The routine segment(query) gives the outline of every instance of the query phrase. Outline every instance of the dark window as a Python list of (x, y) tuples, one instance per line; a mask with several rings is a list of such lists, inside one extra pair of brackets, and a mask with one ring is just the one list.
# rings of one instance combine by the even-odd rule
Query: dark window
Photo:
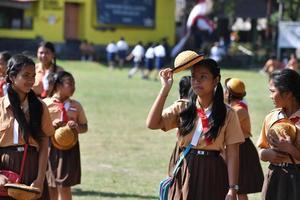
[(2, 6), (0, 6), (0, 28), (17, 29), (32, 29), (32, 17), (24, 17), (24, 9), (18, 8), (14, 8)]

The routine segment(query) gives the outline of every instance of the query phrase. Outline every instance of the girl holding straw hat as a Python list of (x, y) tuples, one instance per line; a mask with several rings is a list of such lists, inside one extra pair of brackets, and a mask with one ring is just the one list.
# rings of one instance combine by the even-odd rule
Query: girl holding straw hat
[[(3, 175), (3, 170), (8, 170), (18, 174), (21, 180), (16, 181), (25, 185), (37, 188), (41, 191), (41, 199), (49, 199), (48, 188), (45, 179), (45, 175), (47, 164), (48, 148), (48, 137), (53, 135), (54, 131), (48, 110), (45, 104), (38, 99), (31, 88), (33, 86), (35, 79), (35, 63), (30, 59), (23, 55), (15, 55), (8, 61), (6, 81), (8, 85), (6, 96), (0, 98), (0, 127), (1, 131), (0, 146), (0, 182), (1, 190), (5, 183), (10, 182), (7, 176)], [(0, 196), (0, 199), (10, 199), (12, 198)]]
[[(300, 124), (300, 76), (296, 71), (289, 69), (285, 69), (280, 71), (275, 71), (271, 74), (269, 84), (270, 96), (276, 108), (267, 115), (264, 120), (260, 136), (257, 144), (260, 149), (259, 153), (261, 160), (270, 163), (268, 172), (266, 174), (262, 192), (262, 200), (296, 200), (300, 199), (300, 136), (299, 132)], [(274, 132), (278, 132), (278, 134), (271, 134)]]
[(47, 177), (51, 199), (62, 199), (67, 200), (72, 199), (71, 186), (81, 183), (81, 174), (80, 149), (77, 134), (87, 132), (88, 128), (86, 115), (83, 108), (79, 102), (70, 98), (75, 91), (75, 81), (72, 75), (65, 71), (61, 71), (54, 75), (54, 80), (53, 91), (50, 93), (51, 97), (44, 99), (44, 101), (48, 107), (51, 117), (53, 126), (56, 130), (54, 137), (51, 138), (51, 143), (48, 168), (46, 176)]
[(237, 78), (229, 78), (225, 80), (224, 89), (224, 98), (226, 103), (227, 103), (237, 112), (243, 133), (245, 138), (245, 142), (240, 145), (240, 154), (239, 152), (240, 159), (239, 182), (238, 200), (248, 200), (247, 194), (252, 193), (260, 192), (262, 188), (264, 178), (258, 155), (256, 148), (250, 138), (252, 136), (251, 131), (251, 127), (250, 118), (248, 110), (248, 106), (243, 100), (246, 95), (246, 91), (244, 82)]
[[(147, 126), (151, 129), (159, 129), (166, 131), (175, 128), (179, 129), (178, 146), (184, 150), (191, 149), (186, 155), (181, 165), (176, 174), (168, 192), (168, 199), (196, 200), (236, 200), (236, 193), (238, 189), (239, 151), (239, 144), (244, 142), (244, 138), (237, 115), (231, 107), (225, 106), (222, 86), (220, 82), (220, 69), (215, 61), (211, 59), (207, 59), (193, 51), (184, 51), (177, 56), (175, 60), (175, 69), (168, 68), (160, 71), (160, 75), (162, 87), (147, 117)], [(173, 74), (189, 68), (191, 69), (191, 91), (189, 95), (189, 102), (180, 104), (176, 103), (165, 109), (163, 109), (167, 97), (173, 83)], [(220, 152), (226, 154), (226, 161), (220, 156)]]

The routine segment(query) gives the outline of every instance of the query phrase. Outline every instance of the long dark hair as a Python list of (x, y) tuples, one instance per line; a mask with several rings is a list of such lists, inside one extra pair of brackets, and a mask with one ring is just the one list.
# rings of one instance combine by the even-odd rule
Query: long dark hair
[(74, 80), (74, 78), (71, 73), (70, 73), (66, 71), (60, 71), (55, 74), (51, 74), (53, 77), (53, 88), (51, 92), (50, 91), (50, 96), (54, 96), (52, 95), (57, 91), (57, 87), (60, 85), (63, 85), (64, 79), (64, 78), (68, 77)]
[(189, 91), (191, 87), (191, 76), (184, 76), (180, 79), (179, 84), (179, 92), (180, 98), (184, 98), (188, 97)]
[[(208, 134), (208, 138), (213, 140), (217, 137), (219, 133), (219, 129), (223, 126), (226, 116), (227, 111), (226, 106), (224, 102), (223, 90), (222, 86), (219, 81), (215, 90), (213, 101), (211, 117), (213, 120), (213, 125), (210, 130)], [(179, 131), (181, 135), (186, 135), (192, 131), (195, 125), (197, 118), (197, 110), (196, 106), (197, 96), (191, 88), (189, 95), (189, 102), (186, 109), (180, 113), (180, 118)], [(194, 67), (206, 67), (210, 71), (214, 78), (219, 77), (221, 80), (220, 69), (215, 61), (211, 59), (205, 59), (194, 65)]]
[(52, 65), (53, 63), (53, 67), (51, 72), (56, 73), (57, 71), (56, 56), (55, 48), (53, 43), (44, 41), (43, 41), (39, 44), (38, 48), (43, 47), (49, 49), (53, 54), (54, 55)]
[(4, 62), (9, 62), (7, 61), (11, 58), (11, 54), (7, 51), (2, 51), (4, 52), (0, 52), (0, 57), (1, 57), (6, 61)]
[(297, 102), (300, 104), (300, 75), (295, 71), (291, 69), (284, 69), (282, 70), (278, 70), (273, 72), (270, 76), (270, 80), (272, 80), (274, 84), (274, 85), (279, 91), (282, 95), (285, 92), (292, 92), (293, 96), (295, 97)]
[(29, 107), (29, 116), (30, 118), (28, 123), (25, 116), (25, 115), (22, 109), (21, 110), (21, 105), (20, 98), (17, 92), (13, 89), (12, 84), (11, 77), (16, 77), (24, 67), (29, 66), (35, 66), (33, 60), (23, 55), (16, 55), (12, 56), (8, 62), (8, 66), (6, 80), (8, 84), (8, 88), (7, 90), (8, 96), (12, 109), (14, 116), (19, 124), (21, 130), (23, 134), (23, 137), (27, 143), (28, 137), (29, 132), (35, 140), (40, 141), (41, 137), (42, 137), (41, 122), (43, 111), (43, 106), (39, 99), (36, 96), (32, 89), (27, 95)]

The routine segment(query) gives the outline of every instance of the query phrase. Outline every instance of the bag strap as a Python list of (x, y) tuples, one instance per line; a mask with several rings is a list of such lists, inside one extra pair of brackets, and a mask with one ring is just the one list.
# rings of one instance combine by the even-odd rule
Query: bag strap
[(182, 153), (177, 161), (174, 169), (172, 173), (173, 178), (174, 177), (176, 176), (178, 172), (182, 162), (186, 156), (190, 151), (192, 147), (192, 146), (196, 146), (201, 135), (203, 131), (202, 122), (200, 118), (199, 117), (197, 124), (197, 126), (193, 135), (192, 141), (191, 142), (185, 149)]
[(25, 143), (24, 147), (24, 151), (22, 159), (20, 172), (19, 176), (20, 176), (18, 180), (17, 179), (17, 183), (20, 183), (24, 173), (24, 168), (27, 155), (28, 149), (28, 143)]

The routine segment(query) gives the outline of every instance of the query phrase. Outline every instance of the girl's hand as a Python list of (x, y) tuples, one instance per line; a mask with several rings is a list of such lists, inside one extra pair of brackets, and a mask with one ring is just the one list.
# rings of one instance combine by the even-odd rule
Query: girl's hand
[(276, 149), (265, 149), (264, 152), (264, 156), (266, 159), (267, 160), (272, 163), (282, 163), (284, 159), (287, 159), (288, 157), (289, 156), (285, 154), (275, 150)]
[(161, 70), (159, 73), (161, 81), (162, 86), (167, 89), (170, 90), (172, 86), (173, 82), (173, 74), (172, 69), (168, 68)]
[(34, 187), (41, 189), (40, 190), (40, 194), (36, 196), (36, 198), (40, 198), (43, 192), (44, 182), (43, 180), (37, 179), (36, 180), (35, 179), (31, 185), (29, 186)]
[(76, 130), (78, 127), (78, 123), (74, 122), (76, 121), (71, 120), (67, 122), (67, 125), (72, 129)]
[(225, 200), (237, 200), (237, 195), (235, 190), (229, 189), (229, 190), (226, 196)]
[(274, 144), (274, 149), (278, 151), (287, 152), (285, 153), (290, 153), (293, 146), (292, 142), (291, 144), (291, 140), (290, 136), (286, 135), (282, 136), (284, 137), (279, 138), (279, 140), (275, 142), (274, 142), (273, 146)]
[(58, 119), (56, 119), (52, 121), (52, 124), (55, 129), (59, 129), (58, 128), (63, 126), (64, 124), (64, 122)]

